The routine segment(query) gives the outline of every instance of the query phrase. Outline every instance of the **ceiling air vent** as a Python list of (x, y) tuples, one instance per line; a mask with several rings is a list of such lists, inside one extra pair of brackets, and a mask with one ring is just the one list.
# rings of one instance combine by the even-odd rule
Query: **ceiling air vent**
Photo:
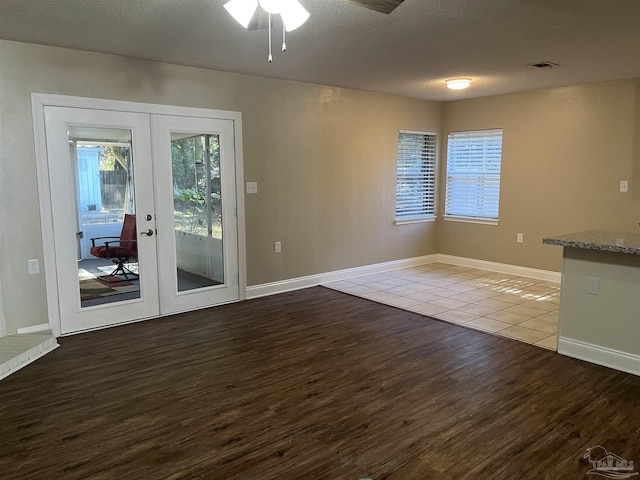
[(529, 65), (529, 66), (542, 69), (548, 68), (548, 69), (559, 66), (560, 65), (551, 62), (545, 61), (542, 61), (530, 64)]

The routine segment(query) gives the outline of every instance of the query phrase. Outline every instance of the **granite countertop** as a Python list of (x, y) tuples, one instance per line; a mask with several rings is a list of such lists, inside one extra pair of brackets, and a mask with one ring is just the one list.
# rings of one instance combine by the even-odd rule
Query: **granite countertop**
[(543, 239), (543, 244), (557, 245), (569, 247), (640, 255), (640, 226), (634, 226), (632, 227), (609, 230), (592, 230), (563, 235), (558, 235)]

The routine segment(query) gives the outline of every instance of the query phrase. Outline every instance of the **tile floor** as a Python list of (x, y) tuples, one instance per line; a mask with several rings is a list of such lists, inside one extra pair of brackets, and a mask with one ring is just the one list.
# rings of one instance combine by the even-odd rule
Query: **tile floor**
[(440, 263), (435, 263), (421, 266), (362, 276), (343, 281), (327, 283), (325, 287), (467, 327), (518, 340), (552, 350), (557, 349), (558, 314), (560, 290), (560, 284), (518, 276)]

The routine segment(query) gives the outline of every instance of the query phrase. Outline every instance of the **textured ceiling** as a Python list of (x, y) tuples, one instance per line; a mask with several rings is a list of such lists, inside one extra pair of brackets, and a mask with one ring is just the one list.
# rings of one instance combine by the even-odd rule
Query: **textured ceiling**
[[(478, 97), (540, 88), (636, 77), (640, 77), (640, 0), (407, 0), (389, 16), (357, 6), (345, 0), (299, 0), (312, 15), (305, 25), (287, 35), (287, 52), (280, 52), (281, 29), (274, 30), (274, 62), (267, 63), (267, 30), (245, 31), (223, 9), (224, 0), (0, 0), (0, 38), (11, 40), (115, 54), (170, 63), (396, 94), (424, 99), (443, 100)], [(473, 78), (472, 88), (454, 93), (445, 88), (444, 79), (460, 76)], [(526, 65), (543, 59), (561, 65), (552, 69), (535, 69)]]

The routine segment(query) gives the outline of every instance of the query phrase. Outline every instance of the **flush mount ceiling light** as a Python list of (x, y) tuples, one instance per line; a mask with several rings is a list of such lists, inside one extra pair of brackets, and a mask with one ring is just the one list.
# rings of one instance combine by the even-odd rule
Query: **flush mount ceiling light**
[(467, 78), (459, 78), (457, 79), (453, 79), (447, 80), (445, 81), (446, 85), (449, 89), (456, 90), (460, 90), (465, 89), (469, 87), (471, 83), (471, 79)]
[(283, 23), (283, 39), (282, 50), (285, 51), (286, 47), (285, 37), (286, 33), (296, 29), (306, 22), (310, 15), (308, 11), (300, 4), (298, 0), (229, 0), (224, 6), (227, 11), (245, 28), (249, 28), (249, 25), (258, 12), (258, 7), (268, 13), (269, 43), (269, 52), (268, 61), (272, 62), (271, 41), (271, 28), (272, 24), (271, 15), (280, 15)]

